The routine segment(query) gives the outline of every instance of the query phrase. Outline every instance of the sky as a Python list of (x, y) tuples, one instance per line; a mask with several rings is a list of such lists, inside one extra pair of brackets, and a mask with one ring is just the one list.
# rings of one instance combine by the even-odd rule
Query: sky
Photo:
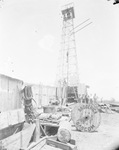
[(88, 19), (93, 23), (81, 30), (75, 34), (77, 55), (78, 60), (79, 76), (80, 82), (90, 86), (89, 93), (96, 93), (100, 98), (109, 99), (114, 98), (119, 101), (119, 42), (118, 44), (119, 36), (119, 5), (113, 5), (113, 0), (109, 1), (105, 0), (5, 0), (0, 2), (1, 7), (0, 10), (0, 73), (3, 74), (20, 79), (26, 82), (33, 83), (40, 83), (48, 85), (54, 84), (56, 78), (58, 61), (59, 51), (61, 47), (62, 19), (61, 12), (62, 6), (72, 2), (74, 3), (75, 17), (74, 22), (74, 26), (76, 26), (84, 21)]

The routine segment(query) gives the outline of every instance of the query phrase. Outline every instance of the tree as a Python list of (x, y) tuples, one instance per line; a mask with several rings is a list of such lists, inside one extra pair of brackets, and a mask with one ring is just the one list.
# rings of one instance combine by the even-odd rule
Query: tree
[[(119, 4), (119, 0), (114, 0), (113, 5), (118, 4)], [(109, 1), (111, 0), (107, 0)]]

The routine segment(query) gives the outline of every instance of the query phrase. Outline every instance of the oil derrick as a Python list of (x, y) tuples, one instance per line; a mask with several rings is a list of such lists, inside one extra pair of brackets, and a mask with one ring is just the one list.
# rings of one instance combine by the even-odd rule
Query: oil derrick
[(70, 4), (63, 6), (62, 10), (61, 10), (63, 21), (62, 34), (62, 38), (59, 62), (58, 71), (58, 77), (57, 81), (59, 82), (60, 86), (61, 87), (65, 87), (66, 96), (68, 101), (72, 101), (73, 99), (77, 99), (78, 95), (78, 86), (79, 82), (78, 67), (77, 57), (76, 50), (75, 34), (74, 31), (74, 20), (75, 16), (73, 3), (70, 3)]

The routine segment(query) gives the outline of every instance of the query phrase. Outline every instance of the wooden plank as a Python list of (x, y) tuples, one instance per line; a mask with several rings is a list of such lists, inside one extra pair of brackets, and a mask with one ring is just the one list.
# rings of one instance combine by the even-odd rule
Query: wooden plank
[(36, 119), (35, 122), (36, 126), (34, 134), (34, 138), (33, 141), (36, 142), (38, 141), (41, 135), (40, 130), (40, 126), (39, 119)]
[(25, 121), (25, 117), (24, 110), (22, 109), (15, 109), (17, 110), (13, 110), (0, 113), (0, 130), (1, 130), (8, 127), (9, 126), (17, 124)]
[(0, 140), (2, 140), (14, 134), (15, 133), (20, 132), (22, 130), (24, 122), (23, 124), (23, 122), (12, 126), (10, 126), (1, 130), (0, 131)]
[(48, 145), (59, 148), (65, 150), (71, 150), (76, 149), (76, 146), (69, 143), (65, 144), (58, 141), (56, 141), (52, 139), (47, 139), (46, 142)]
[(0, 110), (1, 112), (11, 110), (16, 109), (21, 107), (20, 98), (21, 94), (19, 93), (21, 89), (23, 82), (23, 81), (9, 77), (4, 75), (0, 75)]
[(7, 112), (3, 112), (1, 113), (0, 114), (0, 130), (4, 128), (8, 127), (9, 124), (8, 119), (8, 113)]
[(30, 124), (32, 125), (28, 125), (30, 126), (20, 132), (13, 135), (1, 141), (3, 146), (6, 148), (8, 149), (6, 150), (18, 150), (23, 147), (26, 148), (28, 147), (30, 141), (33, 134), (35, 128), (35, 124)]
[(18, 110), (12, 110), (8, 112), (8, 115), (9, 125), (14, 125), (18, 123), (18, 112), (17, 114)]
[(18, 122), (20, 123), (25, 121), (25, 114), (23, 109), (18, 109)]
[(40, 148), (44, 146), (46, 143), (47, 136), (46, 136), (42, 138), (41, 138), (36, 142), (32, 142), (29, 146), (28, 148), (24, 149), (25, 150), (40, 150)]
[(55, 123), (50, 123), (40, 122), (41, 125), (53, 127), (59, 127), (59, 125)]
[(31, 149), (29, 150), (41, 150), (42, 146), (43, 148), (46, 143), (46, 139), (45, 139), (40, 142), (35, 146)]
[(49, 145), (45, 145), (39, 150), (62, 150), (59, 148), (53, 147)]

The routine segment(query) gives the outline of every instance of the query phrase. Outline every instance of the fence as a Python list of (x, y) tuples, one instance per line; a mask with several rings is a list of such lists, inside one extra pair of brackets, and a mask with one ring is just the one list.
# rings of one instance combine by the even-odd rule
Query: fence
[[(22, 107), (21, 98), (21, 91), (23, 87), (23, 85), (28, 85), (21, 80), (15, 79), (4, 75), (0, 75), (0, 112), (10, 110), (17, 109)], [(48, 105), (51, 100), (56, 99), (56, 95), (59, 99), (60, 98), (62, 93), (60, 88), (60, 90), (57, 89), (56, 91), (56, 87), (40, 85), (36, 84), (33, 84), (31, 85), (33, 93), (33, 97), (37, 104), (37, 105), (35, 103), (33, 104), (37, 106), (43, 106)], [(86, 86), (84, 84), (80, 84), (78, 93), (81, 94), (87, 93), (86, 92)]]
[(48, 105), (51, 100), (56, 98), (56, 88), (51, 86), (37, 85), (32, 85), (33, 96), (38, 106), (43, 106)]

